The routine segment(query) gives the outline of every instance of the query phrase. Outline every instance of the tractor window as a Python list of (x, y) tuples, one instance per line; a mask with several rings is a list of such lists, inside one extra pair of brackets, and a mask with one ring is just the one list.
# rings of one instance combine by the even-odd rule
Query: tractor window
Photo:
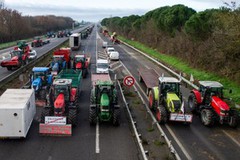
[(84, 62), (84, 57), (76, 57), (75, 60), (75, 62)]
[(165, 92), (173, 92), (178, 94), (179, 92), (179, 84), (177, 83), (165, 83), (164, 85), (163, 83), (162, 91)]
[(223, 89), (221, 88), (211, 88), (211, 95), (214, 95), (220, 97), (218, 98), (223, 98)]
[(62, 85), (57, 86), (56, 84), (55, 88), (55, 92), (54, 93), (56, 99), (57, 97), (60, 93), (63, 93), (64, 94), (64, 98), (67, 100), (69, 99), (69, 95), (68, 86)]

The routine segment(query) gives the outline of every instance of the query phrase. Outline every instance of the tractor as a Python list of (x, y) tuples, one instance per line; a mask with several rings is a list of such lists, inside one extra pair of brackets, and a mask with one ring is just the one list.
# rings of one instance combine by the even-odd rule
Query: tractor
[(10, 52), (10, 55), (11, 59), (8, 59), (1, 62), (1, 66), (4, 67), (5, 67), (9, 70), (12, 70), (14, 68), (19, 68), (24, 65), (27, 64), (28, 64), (29, 59), (28, 59), (30, 52), (30, 48), (26, 42), (24, 41), (20, 41), (18, 42), (16, 47), (14, 47), (14, 50)]
[(43, 46), (43, 40), (39, 37), (34, 37), (34, 39), (31, 44), (32, 47), (39, 47)]
[[(230, 107), (224, 100), (223, 93), (223, 86), (221, 83), (214, 81), (199, 81), (200, 85), (198, 91), (197, 89), (193, 89), (190, 94), (188, 100), (188, 104), (191, 111), (196, 113), (200, 113), (201, 120), (204, 126), (213, 126), (217, 121), (221, 124), (227, 123), (230, 126), (234, 128), (238, 126), (238, 112)], [(231, 89), (230, 92), (231, 94)]]
[(173, 121), (178, 121), (183, 122), (186, 124), (191, 124), (192, 120), (192, 114), (187, 113), (187, 108), (186, 108), (182, 99), (182, 95), (180, 89), (180, 81), (173, 77), (167, 77), (161, 76), (163, 77), (159, 77), (159, 83), (158, 87), (154, 87), (150, 89), (149, 94), (149, 107), (155, 114), (156, 119), (158, 123), (163, 124), (165, 124), (168, 120)]
[(32, 69), (31, 82), (31, 86), (35, 91), (35, 95), (36, 99), (42, 101), (40, 100), (46, 101), (46, 96), (49, 89), (52, 83), (53, 77), (50, 72), (49, 68), (47, 67), (35, 67)]
[(86, 58), (86, 55), (75, 55), (73, 62), (73, 67), (71, 67), (77, 70), (82, 70), (83, 79), (84, 78), (86, 78), (87, 73), (88, 75), (89, 60), (90, 62), (89, 58)]
[(89, 116), (89, 121), (91, 125), (95, 125), (97, 123), (97, 119), (101, 122), (106, 121), (104, 122), (108, 122), (112, 121), (112, 122), (114, 126), (118, 126), (120, 123), (119, 118), (120, 120), (120, 106), (118, 105), (118, 101), (117, 92), (116, 88), (112, 81), (107, 80), (103, 80), (103, 76), (104, 77), (108, 76), (110, 78), (108, 74), (104, 74), (100, 75), (100, 74), (91, 75), (93, 80), (93, 76), (94, 76), (96, 81), (93, 81), (93, 88), (91, 91), (90, 101)]
[(61, 70), (67, 67), (66, 61), (65, 60), (64, 55), (55, 55), (53, 56), (53, 60), (50, 64), (50, 67), (52, 71), (53, 76), (54, 75), (57, 75)]
[(72, 126), (76, 126), (77, 124), (77, 115), (78, 95), (78, 88), (72, 87), (72, 79), (55, 79), (52, 86), (51, 86), (48, 99), (48, 105), (43, 108), (41, 116), (41, 122), (43, 123), (45, 122), (45, 118), (46, 116), (61, 117), (67, 117), (67, 124), (71, 124)]

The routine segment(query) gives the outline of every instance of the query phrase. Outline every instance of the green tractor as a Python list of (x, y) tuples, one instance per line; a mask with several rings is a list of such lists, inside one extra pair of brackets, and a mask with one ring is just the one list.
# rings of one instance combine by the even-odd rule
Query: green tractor
[(186, 114), (186, 108), (182, 99), (182, 95), (180, 89), (180, 81), (175, 78), (171, 77), (163, 77), (163, 76), (159, 78), (159, 83), (158, 87), (154, 87), (150, 89), (149, 96), (149, 107), (155, 114), (156, 119), (159, 123), (163, 124), (167, 122), (168, 120), (173, 121), (178, 121), (183, 122), (189, 125), (192, 121), (192, 114)]
[(97, 119), (101, 122), (106, 121), (104, 122), (108, 122), (112, 121), (113, 125), (117, 126), (121, 123), (119, 122), (120, 116), (120, 107), (118, 103), (117, 91), (114, 83), (110, 80), (105, 80), (107, 79), (102, 77), (109, 77), (110, 78), (108, 74), (102, 75), (104, 74), (94, 74), (96, 75), (92, 75), (92, 79), (94, 79), (97, 81), (92, 81), (93, 83), (93, 88), (91, 92), (90, 102), (89, 117), (89, 121), (91, 125), (95, 125), (97, 123)]

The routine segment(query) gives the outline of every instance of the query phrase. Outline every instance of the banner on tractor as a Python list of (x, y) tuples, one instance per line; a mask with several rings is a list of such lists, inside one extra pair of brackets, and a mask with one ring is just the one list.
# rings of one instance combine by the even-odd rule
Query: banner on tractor
[(192, 119), (193, 115), (191, 114), (183, 114), (175, 113), (171, 113), (170, 116), (170, 121), (175, 121), (188, 122), (192, 122)]
[(45, 119), (45, 124), (48, 125), (66, 125), (66, 117), (62, 117), (52, 116), (46, 116)]
[(71, 124), (65, 125), (49, 125), (41, 123), (39, 125), (39, 133), (45, 135), (54, 135), (71, 136), (72, 134), (72, 128)]

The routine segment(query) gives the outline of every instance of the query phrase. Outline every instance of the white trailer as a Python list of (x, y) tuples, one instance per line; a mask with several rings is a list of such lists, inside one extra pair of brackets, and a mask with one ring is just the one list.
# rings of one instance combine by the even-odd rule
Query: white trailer
[(34, 90), (32, 89), (7, 89), (2, 95), (0, 98), (0, 137), (9, 138), (26, 138), (28, 132), (33, 120), (35, 113), (36, 115), (35, 97)]
[(71, 35), (70, 34), (69, 42), (70, 48), (73, 50), (79, 50), (81, 43), (81, 34), (79, 33), (75, 33)]

